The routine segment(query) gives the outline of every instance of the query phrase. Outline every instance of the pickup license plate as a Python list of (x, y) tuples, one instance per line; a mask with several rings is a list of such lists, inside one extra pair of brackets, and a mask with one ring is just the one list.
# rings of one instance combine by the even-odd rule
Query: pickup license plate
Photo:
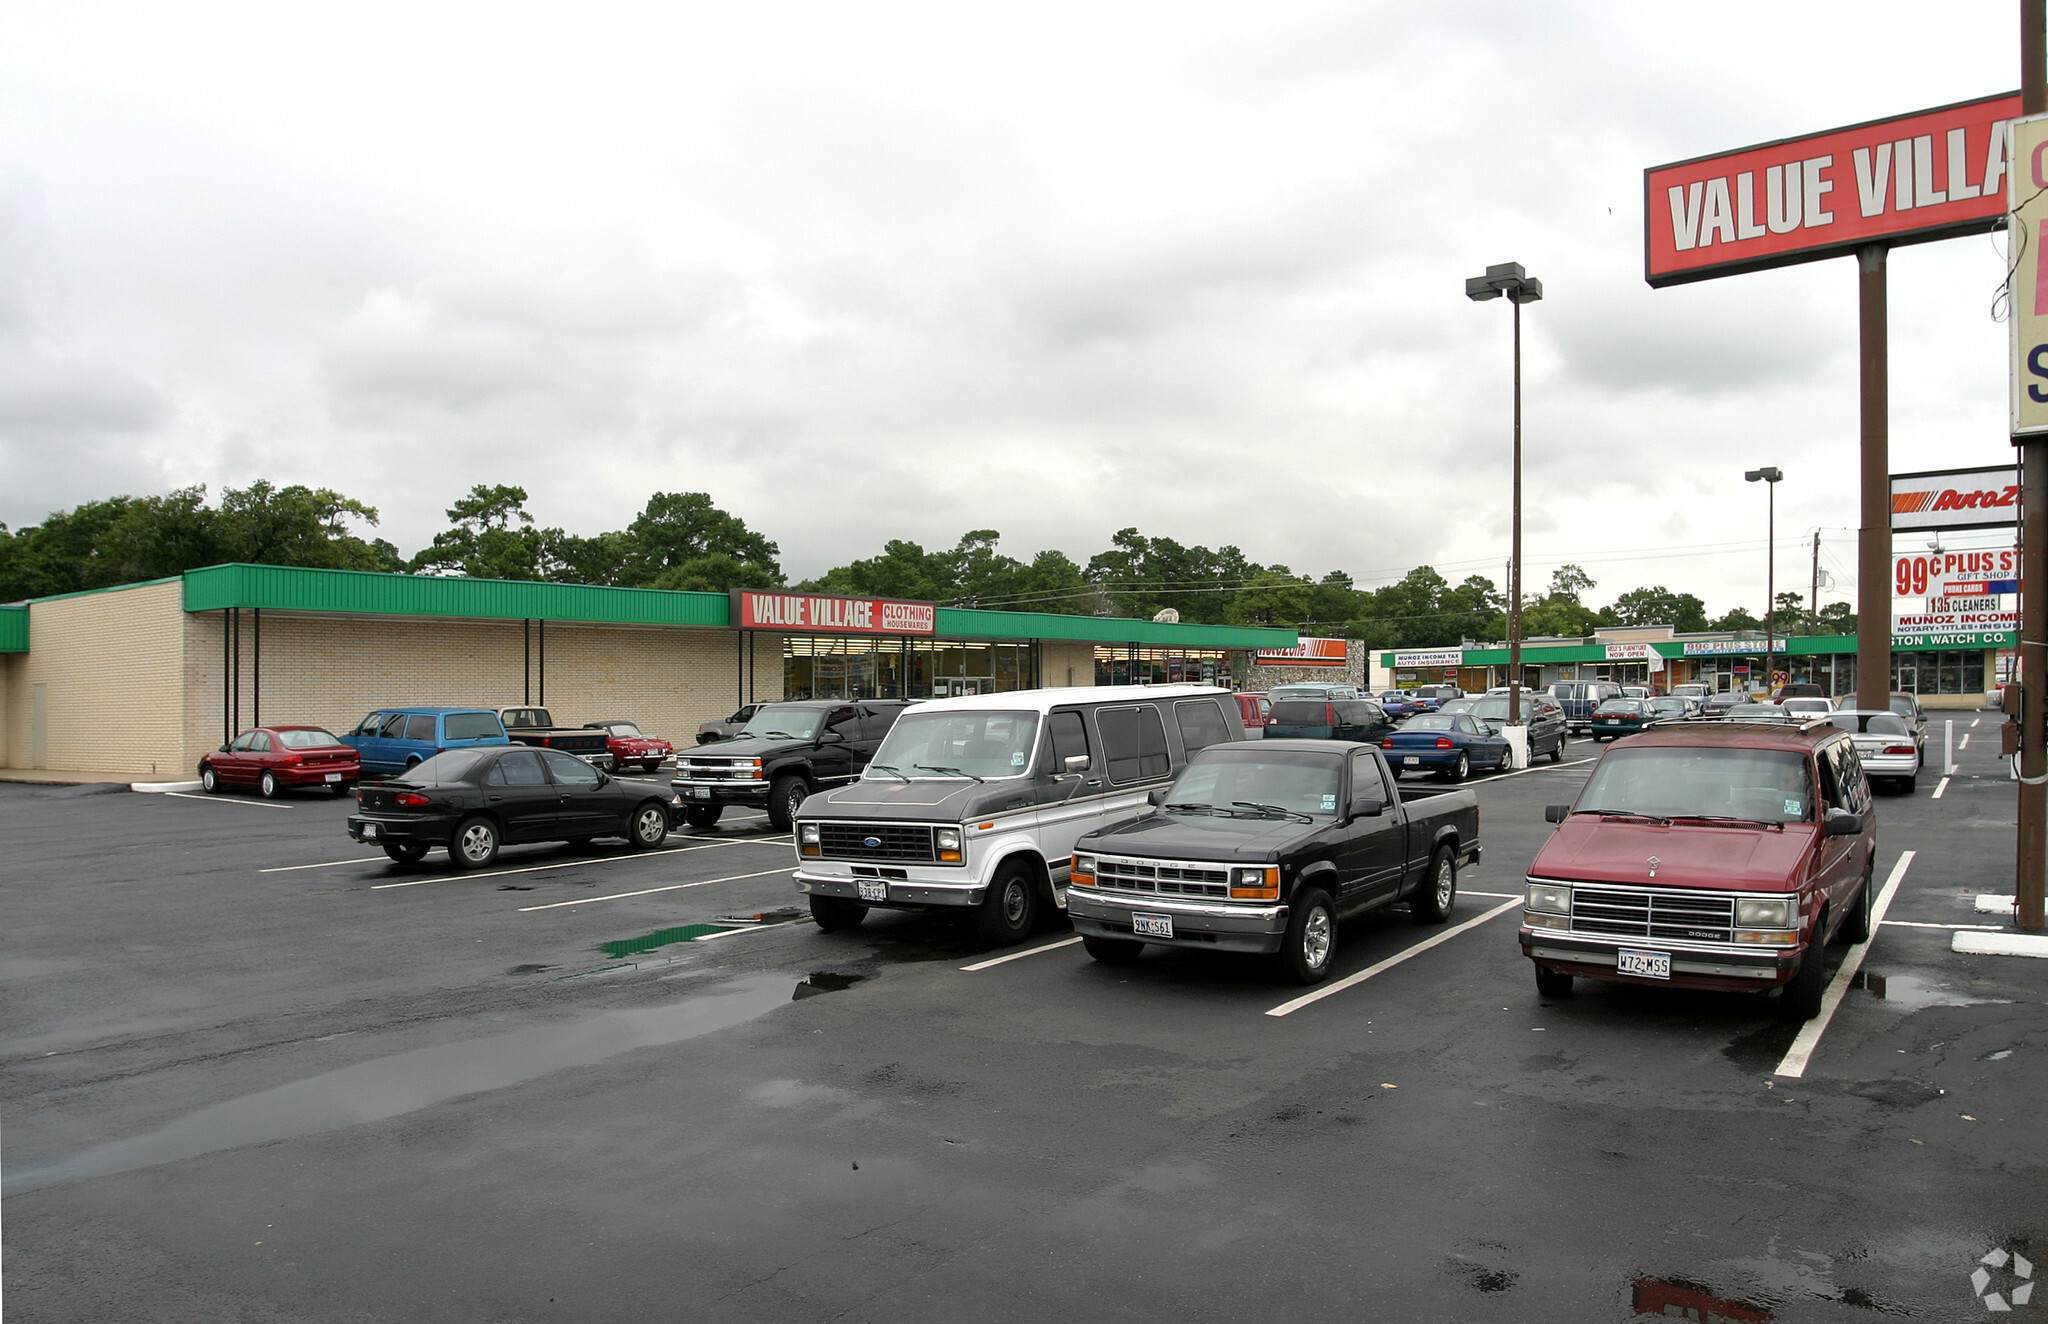
[(338, 773), (326, 773), (324, 780), (329, 783), (339, 783), (342, 779), (342, 775)]
[(709, 787), (696, 787), (690, 788), (692, 796), (697, 799), (709, 799), (711, 793)]
[(1618, 952), (1617, 973), (1659, 979), (1669, 979), (1671, 975), (1671, 954), (1664, 952), (1624, 949)]
[(882, 902), (887, 900), (887, 882), (860, 880), (857, 884), (859, 900), (871, 902)]
[(362, 839), (367, 840), (373, 839), (379, 836), (379, 825), (372, 823), (364, 823), (361, 828)]
[(1404, 766), (1419, 766), (1421, 759), (1417, 756), (1405, 756), (1403, 760)]
[(1164, 914), (1141, 914), (1133, 914), (1133, 930), (1135, 935), (1146, 937), (1170, 938), (1174, 937), (1172, 916)]

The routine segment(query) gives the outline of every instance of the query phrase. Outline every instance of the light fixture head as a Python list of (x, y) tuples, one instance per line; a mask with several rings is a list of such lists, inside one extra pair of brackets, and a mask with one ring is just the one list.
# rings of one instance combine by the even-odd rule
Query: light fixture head
[(1500, 297), (1504, 291), (1491, 285), (1485, 276), (1468, 278), (1465, 284), (1467, 297), (1475, 301), (1485, 301)]
[(1745, 481), (1751, 482), (1762, 481), (1773, 483), (1780, 481), (1783, 476), (1781, 471), (1775, 467), (1766, 467), (1745, 472)]

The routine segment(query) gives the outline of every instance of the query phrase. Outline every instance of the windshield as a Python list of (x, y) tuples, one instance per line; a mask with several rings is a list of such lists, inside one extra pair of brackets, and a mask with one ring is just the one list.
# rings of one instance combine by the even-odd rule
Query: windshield
[(1660, 697), (1650, 701), (1648, 706), (1651, 713), (1684, 713), (1690, 708), (1683, 698), (1673, 697)]
[(1596, 714), (1628, 715), (1639, 714), (1643, 711), (1642, 701), (1634, 699), (1616, 698), (1606, 700), (1599, 704), (1595, 710)]
[(1915, 713), (1916, 701), (1913, 697), (1904, 695), (1894, 695), (1888, 700), (1891, 711), (1903, 717), (1912, 717)]
[(1832, 725), (1857, 733), (1904, 736), (1909, 734), (1906, 724), (1899, 716), (1888, 713), (1849, 712), (1832, 714), (1829, 719)]
[(608, 724), (605, 728), (611, 735), (622, 738), (632, 738), (641, 737), (642, 733), (635, 724), (628, 722), (615, 722)]
[(1674, 747), (1637, 749), (1616, 747), (1598, 765), (1574, 806), (1574, 813), (1600, 811), (1662, 818), (1683, 817), (1728, 818), (1772, 824), (1808, 820), (1814, 800), (1805, 758), (1794, 752), (1755, 749)]
[(1410, 720), (1403, 729), (1409, 731), (1446, 731), (1459, 729), (1457, 716), (1438, 713), (1418, 715)]
[[(1508, 713), (1507, 700), (1503, 697), (1478, 700), (1467, 711), (1480, 718), (1496, 721), (1505, 721)], [(1520, 711), (1525, 721), (1534, 714), (1534, 699), (1524, 697), (1520, 702)]]
[(312, 728), (284, 730), (277, 733), (281, 744), (287, 749), (302, 749), (335, 746), (340, 744), (339, 739), (324, 729)]
[(870, 779), (967, 777), (986, 780), (1024, 775), (1028, 772), (1038, 724), (1036, 713), (974, 709), (949, 711), (908, 711), (889, 730), (865, 775)]
[(765, 705), (757, 711), (738, 734), (738, 738), (754, 737), (807, 740), (814, 738), (825, 715), (824, 709), (791, 706)]
[(1196, 757), (1174, 782), (1164, 801), (1169, 809), (1191, 805), (1214, 812), (1255, 813), (1264, 805), (1297, 813), (1335, 815), (1338, 806), (1340, 759), (1304, 751), (1287, 752), (1247, 751), (1211, 747)]

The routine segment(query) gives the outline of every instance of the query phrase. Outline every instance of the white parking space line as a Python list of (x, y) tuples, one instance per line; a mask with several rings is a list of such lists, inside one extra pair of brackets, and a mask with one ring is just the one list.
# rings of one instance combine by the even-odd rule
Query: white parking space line
[(1009, 954), (959, 968), (964, 972), (976, 972), (1035, 955), (1071, 946), (1081, 942), (1083, 937), (1077, 935), (1037, 947)]
[(1940, 799), (1947, 788), (1951, 779), (1945, 775), (1940, 780), (1929, 799)]
[(1461, 888), (1457, 895), (1464, 896), (1498, 899), (1520, 899), (1526, 894), (1520, 893), (1503, 893), (1465, 890)]
[(252, 800), (189, 792), (162, 792), (166, 797), (187, 798), (210, 803), (274, 809), (290, 809), (291, 805), (259, 800)]
[(1905, 927), (1926, 929), (1949, 930), (2002, 931), (2005, 926), (1999, 925), (1971, 924), (1950, 924), (1896, 920), (1886, 920), (1881, 923), (1886, 927)]
[(418, 879), (372, 885), (371, 890), (384, 890), (440, 883), (479, 879), (531, 872), (645, 860), (672, 854), (690, 853), (733, 846), (764, 844), (784, 845), (792, 843), (793, 837), (783, 836), (710, 843), (702, 846), (660, 848), (653, 851), (471, 873), (459, 872)]
[(1495, 782), (1533, 773), (1551, 772), (1596, 761), (1598, 755), (1589, 757), (1569, 760), (1541, 767), (1532, 767), (1511, 772), (1491, 774), (1486, 775), (1483, 783), (1470, 782), (1466, 784), (1490, 784)]
[(337, 867), (342, 865), (379, 862), (385, 862), (388, 857), (380, 856), (376, 857), (359, 857), (343, 860), (293, 866), (284, 866), (261, 869), (256, 872), (263, 874), (332, 867)]
[(1974, 728), (1978, 725), (1982, 718), (1974, 718), (1970, 723), (1970, 727)]
[(1861, 965), (1884, 920), (1884, 915), (1916, 854), (1912, 849), (1902, 853), (1873, 905), (1871, 914), (1872, 940), (1853, 946), (1845, 956), (1832, 982), (1824, 994), (1820, 1013), (1802, 1027), (1773, 1075), (1794, 1078), (1802, 1077), (1813, 1053)]
[(723, 932), (699, 935), (691, 941), (699, 942), (723, 939), (746, 934), (757, 933), (808, 922), (800, 919), (727, 930)]
[(1959, 751), (1967, 749), (1971, 736), (1966, 733), (1957, 744), (1957, 748)]
[(644, 889), (623, 893), (577, 899), (518, 908), (518, 913), (524, 913), (626, 899), (678, 890), (683, 890), (720, 883), (793, 873), (792, 867)]
[(1305, 1006), (1348, 989), (1418, 955), (1524, 904), (1524, 898), (1519, 896), (1482, 914), (1437, 934), (1425, 941), (1414, 945), (1365, 969), (1268, 1010), (1265, 1015), (1273, 1017), (1283, 1017)]

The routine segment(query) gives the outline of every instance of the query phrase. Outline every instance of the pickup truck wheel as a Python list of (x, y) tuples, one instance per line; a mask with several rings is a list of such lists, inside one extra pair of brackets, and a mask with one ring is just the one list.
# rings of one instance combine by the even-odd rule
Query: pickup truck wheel
[(405, 844), (385, 843), (382, 848), (389, 858), (400, 864), (411, 865), (419, 863), (425, 856), (428, 850), (426, 845), (409, 843)]
[(802, 776), (786, 775), (775, 780), (772, 784), (766, 808), (770, 825), (776, 832), (785, 832), (791, 829), (796, 811), (811, 792)]
[(1867, 942), (1871, 935), (1871, 922), (1873, 906), (1871, 867), (1867, 865), (1859, 889), (1858, 897), (1839, 929), (1837, 937), (1851, 945)]
[(1127, 964), (1135, 961), (1140, 957), (1144, 946), (1142, 942), (1089, 935), (1082, 935), (1083, 948), (1091, 958), (1100, 962), (1112, 964)]
[(660, 846), (668, 835), (669, 821), (667, 808), (659, 801), (647, 801), (634, 810), (630, 819), (627, 839), (630, 847), (637, 850), (649, 850)]
[(1440, 848), (1432, 857), (1427, 877), (1410, 901), (1410, 911), (1415, 922), (1422, 924), (1441, 923), (1449, 917), (1455, 904), (1456, 890), (1456, 860), (1450, 850)]
[(1310, 888), (1295, 899), (1278, 960), (1280, 973), (1291, 982), (1307, 985), (1319, 982), (1327, 976), (1335, 951), (1337, 928), (1332, 902), (1325, 893)]
[(824, 932), (834, 932), (853, 928), (861, 924), (870, 908), (858, 902), (840, 898), (813, 895), (809, 899), (809, 907), (814, 923)]
[(1038, 889), (1030, 871), (1023, 866), (1013, 864), (1003, 868), (990, 883), (983, 901), (974, 914), (977, 934), (984, 942), (1001, 946), (1013, 945), (1024, 940), (1035, 928), (1039, 910)]
[(280, 792), (280, 785), (274, 774), (267, 770), (259, 776), (258, 788), (259, 792), (264, 798), (271, 799), (277, 798)]
[(711, 828), (717, 823), (722, 813), (723, 805), (691, 805), (685, 807), (684, 816), (687, 823), (694, 828)]
[(1798, 1024), (1811, 1019), (1819, 1013), (1825, 986), (1825, 926), (1827, 917), (1824, 911), (1818, 916), (1802, 962), (1793, 978), (1784, 988), (1779, 1005), (1780, 1019)]
[(1537, 965), (1534, 970), (1539, 996), (1557, 999), (1570, 997), (1573, 991), (1574, 979), (1572, 975)]
[(451, 861), (460, 869), (474, 869), (486, 867), (495, 860), (499, 852), (500, 838), (496, 825), (486, 818), (474, 817), (460, 823), (448, 848)]

